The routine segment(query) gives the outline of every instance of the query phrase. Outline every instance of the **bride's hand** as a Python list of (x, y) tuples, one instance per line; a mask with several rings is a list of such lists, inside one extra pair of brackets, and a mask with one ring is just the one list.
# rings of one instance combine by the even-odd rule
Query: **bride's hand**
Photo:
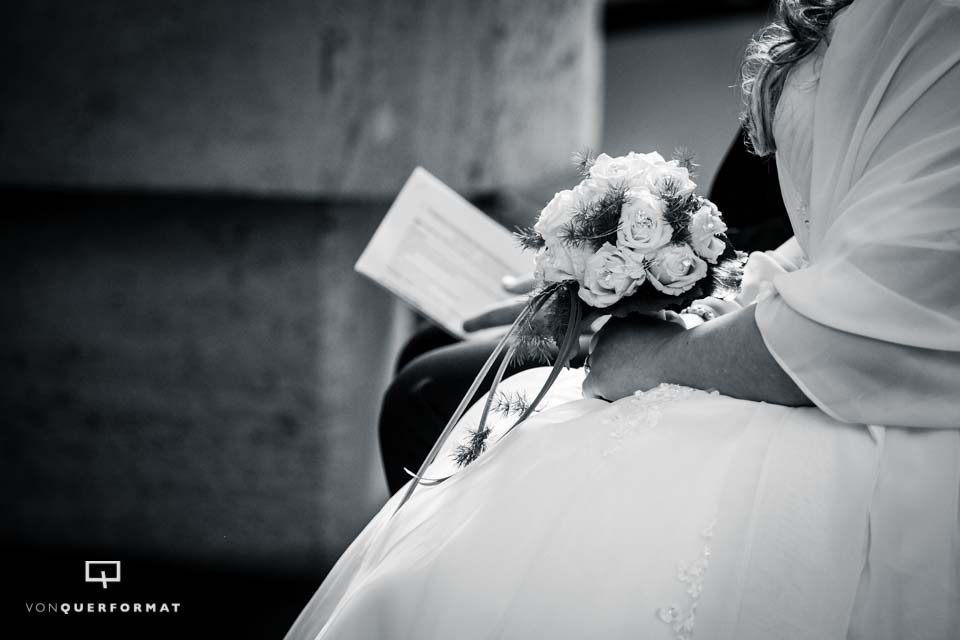
[(649, 316), (633, 316), (624, 319), (612, 317), (594, 337), (591, 346), (588, 374), (583, 385), (584, 397), (600, 398), (612, 401), (628, 396), (638, 390), (648, 390), (664, 382), (662, 365), (658, 356), (664, 345), (685, 332), (684, 328), (676, 323)]

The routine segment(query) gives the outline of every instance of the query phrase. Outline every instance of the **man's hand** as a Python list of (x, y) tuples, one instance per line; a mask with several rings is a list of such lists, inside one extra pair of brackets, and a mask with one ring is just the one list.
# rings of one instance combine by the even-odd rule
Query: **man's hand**
[(502, 285), (505, 291), (519, 295), (518, 297), (494, 304), (472, 318), (466, 320), (463, 325), (464, 331), (473, 332), (496, 327), (511, 325), (527, 303), (527, 298), (525, 294), (529, 293), (534, 287), (534, 280), (532, 276), (525, 276), (519, 277), (507, 276), (502, 279)]
[(633, 315), (625, 319), (611, 318), (594, 337), (591, 345), (588, 374), (583, 386), (583, 395), (613, 401), (627, 396), (638, 390), (648, 390), (665, 381), (660, 352), (665, 345), (685, 333), (684, 328), (677, 323), (648, 316)]

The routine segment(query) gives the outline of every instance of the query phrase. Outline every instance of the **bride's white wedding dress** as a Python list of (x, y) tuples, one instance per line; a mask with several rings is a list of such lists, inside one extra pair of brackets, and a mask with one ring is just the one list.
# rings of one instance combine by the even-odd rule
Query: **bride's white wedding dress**
[[(557, 383), (545, 409), (488, 450), (480, 459), (441, 485), (421, 487), (398, 513), (395, 495), (348, 549), (289, 632), (288, 639), (612, 638), (837, 639), (960, 639), (960, 156), (960, 9), (945, 1), (858, 0), (835, 20), (832, 41), (794, 70), (779, 105), (776, 126), (781, 183), (796, 233), (792, 249), (752, 257), (749, 293), (758, 293), (757, 322), (768, 348), (818, 408), (789, 408), (668, 385), (612, 403), (579, 398), (580, 372), (570, 371)], [(538, 369), (508, 379), (502, 390), (534, 389), (545, 373)], [(443, 455), (428, 475), (442, 475), (450, 462)], [(476, 419), (477, 407), (462, 420), (464, 430)]]

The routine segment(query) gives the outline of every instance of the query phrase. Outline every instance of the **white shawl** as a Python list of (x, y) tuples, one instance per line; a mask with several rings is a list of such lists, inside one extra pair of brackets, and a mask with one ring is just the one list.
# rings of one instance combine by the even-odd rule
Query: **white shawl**
[(909, 427), (960, 428), (960, 10), (955, 3), (917, 0), (858, 0), (835, 20), (835, 32), (823, 60), (816, 98), (807, 251), (810, 267), (775, 278), (776, 295), (758, 303), (757, 324), (772, 355), (814, 402), (828, 414), (846, 422)]

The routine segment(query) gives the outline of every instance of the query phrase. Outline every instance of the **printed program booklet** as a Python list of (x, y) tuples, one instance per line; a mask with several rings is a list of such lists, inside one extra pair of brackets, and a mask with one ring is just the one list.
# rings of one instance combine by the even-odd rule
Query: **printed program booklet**
[(532, 256), (521, 251), (512, 233), (493, 220), (423, 168), (418, 167), (410, 176), (356, 264), (354, 269), (387, 289), (453, 335), (464, 337), (463, 322), (496, 302), (513, 297), (501, 287), (502, 276), (531, 273), (533, 268)]

